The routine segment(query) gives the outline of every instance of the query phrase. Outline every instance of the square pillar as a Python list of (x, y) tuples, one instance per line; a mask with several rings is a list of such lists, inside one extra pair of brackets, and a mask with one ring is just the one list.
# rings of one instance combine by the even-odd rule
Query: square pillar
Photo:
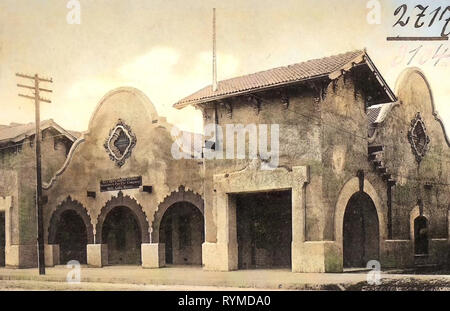
[(46, 244), (44, 245), (45, 255), (45, 265), (48, 267), (52, 267), (60, 264), (60, 248), (58, 244)]
[(21, 267), (20, 266), (19, 249), (19, 245), (6, 245), (5, 248), (5, 263), (6, 267), (17, 268)]
[(87, 247), (87, 262), (89, 266), (96, 267), (101, 267), (108, 264), (108, 251), (107, 244), (88, 244)]
[(316, 258), (315, 253), (310, 253), (312, 250), (304, 246), (305, 242), (305, 195), (304, 182), (298, 184), (298, 186), (292, 188), (292, 233), (291, 258), (292, 272), (319, 272), (305, 264), (308, 258)]
[(141, 244), (141, 259), (143, 268), (157, 268), (164, 267), (166, 262), (165, 261), (165, 243), (150, 243), (148, 244)]
[(291, 201), (292, 207), (292, 241), (296, 243), (303, 242), (305, 241), (305, 213), (306, 215), (305, 206), (306, 205), (305, 198), (305, 189), (302, 183), (295, 187), (292, 188), (292, 203)]
[(294, 167), (292, 172), (296, 175), (294, 179), (296, 182), (292, 187), (292, 233), (291, 256), (292, 272), (304, 272), (304, 257), (308, 258), (312, 255), (307, 253), (303, 247), (305, 240), (305, 227), (306, 205), (305, 185), (309, 179), (308, 173), (306, 167)]
[(202, 259), (206, 270), (221, 271), (230, 271), (238, 269), (238, 255), (237, 232), (236, 205), (236, 198), (232, 195), (231, 196), (224, 192), (217, 194), (216, 200), (217, 208), (217, 243), (203, 243), (202, 248)]
[(21, 245), (10, 245), (5, 247), (5, 266), (13, 268), (36, 268), (38, 265), (37, 253), (37, 249), (36, 245), (26, 244)]
[(306, 191), (305, 187), (309, 180), (309, 168), (305, 166), (293, 167), (293, 172), (295, 183), (292, 184), (292, 236), (291, 253), (292, 271), (309, 273), (320, 272), (342, 272), (342, 257), (337, 244), (333, 241), (306, 241), (305, 219), (306, 217)]

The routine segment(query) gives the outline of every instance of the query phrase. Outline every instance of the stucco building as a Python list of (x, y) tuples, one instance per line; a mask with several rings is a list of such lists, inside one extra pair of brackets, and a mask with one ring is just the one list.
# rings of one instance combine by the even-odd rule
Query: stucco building
[[(407, 69), (399, 79), (394, 92), (387, 84), (366, 52), (361, 50), (287, 66), (219, 82), (217, 90), (209, 86), (175, 103), (178, 110), (191, 104), (203, 112), (205, 128), (204, 137), (179, 131), (158, 114), (150, 100), (140, 90), (121, 88), (111, 91), (102, 98), (91, 118), (88, 129), (73, 145), (63, 166), (45, 186), (48, 201), (44, 209), (46, 252), (46, 264), (53, 265), (74, 259), (98, 267), (108, 264), (137, 264), (147, 268), (156, 268), (171, 264), (201, 264), (208, 270), (285, 267), (295, 272), (340, 272), (346, 267), (365, 267), (369, 260), (379, 260), (383, 268), (446, 263), (449, 237), (448, 212), (450, 200), (449, 140), (435, 110), (431, 88), (423, 74), (416, 68)], [(234, 138), (243, 142), (246, 150), (240, 149)]]
[[(13, 123), (8, 125), (0, 125), (0, 266), (21, 267), (25, 268), (35, 266), (37, 261), (36, 236), (37, 225), (36, 220), (35, 195), (36, 186), (35, 141), (35, 123), (24, 124)], [(52, 120), (41, 121), (42, 141), (41, 147), (42, 157), (42, 175), (44, 180), (49, 180), (62, 166), (73, 143), (77, 138), (78, 133), (65, 130)]]

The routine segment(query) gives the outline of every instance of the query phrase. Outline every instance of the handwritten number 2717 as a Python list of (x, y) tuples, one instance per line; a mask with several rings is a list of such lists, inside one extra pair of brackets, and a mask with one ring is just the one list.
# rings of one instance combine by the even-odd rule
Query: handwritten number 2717
[[(447, 6), (443, 11), (441, 6), (431, 12), (429, 15), (431, 18), (430, 22), (428, 23), (428, 27), (431, 27), (435, 22), (439, 15), (439, 21), (443, 20), (445, 16), (449, 16), (444, 20), (445, 22), (441, 32), (441, 36), (449, 36), (450, 32), (447, 32), (447, 28), (449, 24), (450, 20), (450, 6)], [(404, 28), (409, 22), (411, 18), (410, 16), (405, 16), (407, 15), (408, 7), (406, 4), (402, 4), (394, 11), (394, 16), (400, 15), (397, 20), (393, 27), (399, 25)], [(429, 6), (416, 5), (415, 8), (419, 9), (420, 13), (417, 14), (417, 18), (414, 25), (415, 28), (420, 28), (426, 23), (422, 19), (426, 17), (426, 11), (428, 10)]]

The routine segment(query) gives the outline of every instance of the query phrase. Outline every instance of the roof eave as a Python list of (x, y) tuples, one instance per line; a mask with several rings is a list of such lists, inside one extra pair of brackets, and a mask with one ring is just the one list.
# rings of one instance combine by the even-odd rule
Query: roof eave
[(395, 102), (398, 101), (398, 100), (395, 94), (384, 79), (380, 72), (375, 65), (367, 53), (366, 51), (365, 53), (366, 63), (367, 63), (369, 67), (375, 75), (378, 81), (381, 85), (389, 98), (390, 98), (391, 102)]
[(346, 71), (351, 70), (355, 64), (360, 65), (366, 64), (373, 73), (383, 89), (386, 93), (387, 97), (393, 102), (397, 101), (397, 98), (394, 93), (386, 82), (377, 68), (365, 50), (363, 52), (333, 72), (329, 73), (288, 82), (270, 85), (270, 86), (252, 89), (216, 96), (195, 100), (183, 102), (178, 102), (172, 106), (177, 109), (182, 109), (188, 106), (202, 104), (228, 98), (252, 93), (272, 89), (304, 82), (307, 81), (327, 77), (331, 79), (336, 78), (342, 70)]
[[(46, 124), (41, 125), (41, 131), (45, 130), (49, 128), (53, 128), (59, 132), (73, 143), (77, 140), (77, 138), (69, 132), (64, 129), (53, 121), (51, 120), (47, 122), (44, 121)], [(2, 145), (8, 143), (17, 143), (35, 135), (35, 130), (33, 129), (21, 134), (17, 136), (6, 139), (0, 141), (0, 145)]]
[(304, 82), (323, 78), (327, 78), (330, 74), (324, 74), (322, 75), (314, 76), (298, 80), (281, 83), (270, 85), (264, 87), (251, 89), (238, 92), (235, 92), (201, 99), (179, 103), (174, 104), (173, 107), (177, 109), (182, 109), (188, 106), (202, 104), (232, 97), (240, 96), (249, 94), (257, 92), (265, 91), (282, 87), (293, 85)]
[(76, 137), (68, 131), (67, 131), (63, 128), (53, 121), (52, 121), (50, 125), (46, 128), (52, 127), (68, 138), (70, 140), (73, 142), (75, 142), (77, 139), (77, 137)]

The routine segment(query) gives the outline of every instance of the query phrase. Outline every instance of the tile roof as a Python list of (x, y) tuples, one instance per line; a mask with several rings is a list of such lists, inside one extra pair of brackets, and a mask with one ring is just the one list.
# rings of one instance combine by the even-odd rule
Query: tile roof
[(369, 125), (373, 125), (376, 121), (379, 115), (382, 108), (383, 107), (372, 107), (374, 108), (369, 107), (367, 110), (367, 114)]
[[(13, 142), (12, 143), (21, 141), (29, 136), (35, 135), (35, 123), (22, 124), (16, 123), (12, 123), (9, 125), (0, 125), (0, 144)], [(49, 119), (41, 122), (41, 130), (48, 129), (46, 128), (52, 127), (68, 137), (70, 140), (75, 141), (77, 137), (65, 130), (53, 121), (53, 120)]]
[(174, 107), (180, 109), (188, 105), (211, 101), (218, 98), (222, 98), (248, 92), (255, 90), (278, 86), (290, 83), (307, 80), (322, 76), (327, 75), (343, 67), (354, 60), (366, 54), (365, 50), (357, 50), (337, 55), (308, 61), (291, 65), (272, 69), (225, 80), (219, 82), (217, 91), (214, 92), (211, 85), (206, 87), (187, 97), (177, 102)]
[(392, 102), (393, 103), (387, 103), (376, 105), (375, 105), (368, 107), (367, 112), (368, 121), (370, 126), (375, 126), (375, 125), (383, 122), (393, 107), (394, 107), (396, 103)]
[(368, 121), (369, 132), (369, 136), (372, 136), (377, 126), (384, 121), (396, 103), (392, 102), (393, 103), (387, 103), (376, 105), (369, 107), (368, 108), (366, 112)]

